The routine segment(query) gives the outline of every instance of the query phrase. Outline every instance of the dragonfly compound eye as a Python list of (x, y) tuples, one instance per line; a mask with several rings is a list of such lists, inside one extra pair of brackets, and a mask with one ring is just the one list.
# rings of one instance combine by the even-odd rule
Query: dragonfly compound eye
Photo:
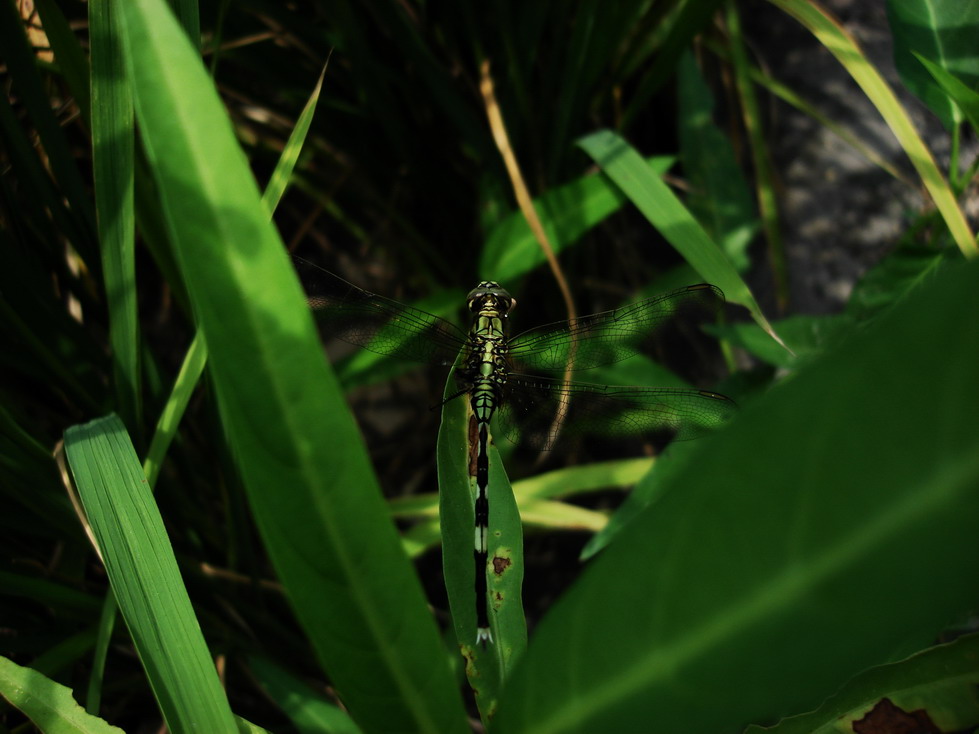
[(511, 297), (509, 293), (496, 282), (492, 281), (482, 281), (467, 295), (467, 302), (470, 309), (474, 314), (484, 310), (488, 307), (499, 312), (503, 315), (515, 304), (515, 300)]

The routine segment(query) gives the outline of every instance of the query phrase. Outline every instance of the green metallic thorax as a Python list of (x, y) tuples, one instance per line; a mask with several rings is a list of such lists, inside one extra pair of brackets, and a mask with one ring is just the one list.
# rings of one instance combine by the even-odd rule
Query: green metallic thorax
[(470, 308), (474, 314), (474, 321), (470, 333), (470, 351), (464, 370), (466, 379), (471, 382), (470, 401), (478, 423), (488, 423), (497, 404), (500, 391), (507, 379), (507, 342), (505, 324), (506, 315), (514, 302), (507, 292), (494, 282), (484, 282), (471, 292), (468, 300)]

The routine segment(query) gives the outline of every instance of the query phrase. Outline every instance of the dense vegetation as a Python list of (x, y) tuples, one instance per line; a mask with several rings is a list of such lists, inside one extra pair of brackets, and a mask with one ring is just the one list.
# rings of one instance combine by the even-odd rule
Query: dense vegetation
[[(939, 166), (889, 85), (836, 19), (808, 0), (771, 0), (764, 7), (801, 23), (843, 67), (890, 128), (906, 158), (890, 162), (820, 113), (762, 64), (765, 38), (747, 39), (742, 23), (760, 4), (714, 0), (605, 3), (243, 2), (35, 0), (37, 12), (0, 0), (0, 142), (0, 484), (4, 546), (1, 593), (0, 730), (141, 731), (377, 732), (738, 732), (769, 725), (781, 732), (894, 731), (911, 719), (924, 731), (973, 731), (979, 722), (976, 610), (979, 606), (979, 405), (975, 223), (965, 218), (978, 164), (961, 153), (979, 129), (979, 2), (891, 0), (887, 11), (900, 81), (942, 122), (948, 156)], [(620, 385), (694, 386), (730, 394), (743, 408), (731, 425), (657, 455), (623, 441), (571, 441), (545, 456), (498, 441), (491, 531), (507, 552), (493, 645), (472, 646), (472, 519), (464, 400), (439, 405), (445, 374), (358, 352), (328, 363), (287, 254), (312, 258), (360, 285), (461, 323), (465, 292), (481, 277), (503, 281), (520, 302), (513, 318), (526, 327), (597, 311), (692, 282), (716, 283), (730, 304), (715, 324), (682, 328), (654, 354), (607, 366), (587, 380)], [(795, 314), (765, 103), (774, 98), (825, 125), (928, 201), (858, 284), (841, 314)]]

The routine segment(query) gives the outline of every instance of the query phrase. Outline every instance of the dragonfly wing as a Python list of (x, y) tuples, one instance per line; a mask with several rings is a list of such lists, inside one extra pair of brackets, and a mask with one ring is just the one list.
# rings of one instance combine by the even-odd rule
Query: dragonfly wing
[(648, 347), (666, 325), (676, 318), (697, 317), (717, 312), (724, 300), (721, 290), (707, 283), (687, 287), (613, 310), (581, 317), (572, 322), (558, 322), (523, 332), (510, 341), (510, 356), (520, 369), (552, 371), (564, 371), (571, 360), (573, 370), (587, 369), (623, 360)]
[(586, 435), (612, 440), (619, 438), (644, 437), (685, 440), (697, 438), (731, 419), (738, 410), (734, 401), (720, 394), (703, 390), (644, 387), (619, 387), (570, 382), (521, 374), (511, 374), (507, 380), (504, 400), (498, 411), (498, 420), (504, 434), (541, 450), (550, 449), (556, 440)]
[(323, 333), (379, 354), (392, 355), (419, 362), (451, 365), (466, 342), (466, 334), (452, 323), (437, 316), (359, 288), (328, 271), (299, 258), (293, 258), (311, 309)]

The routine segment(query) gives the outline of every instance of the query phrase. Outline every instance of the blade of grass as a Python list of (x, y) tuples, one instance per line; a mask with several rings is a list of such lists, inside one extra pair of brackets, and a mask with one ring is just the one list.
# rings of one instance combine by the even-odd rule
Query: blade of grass
[(94, 715), (99, 712), (103, 685), (105, 664), (116, 621), (118, 607), (110, 587), (103, 601), (98, 630), (92, 661), (92, 670), (90, 674), (85, 707), (86, 711)]
[[(752, 65), (749, 70), (749, 75), (752, 81), (817, 122), (849, 145), (869, 161), (883, 170), (896, 179), (913, 186), (913, 182), (887, 160), (841, 125), (824, 114), (811, 103), (799, 95), (797, 91), (786, 85)], [(705, 38), (704, 45), (721, 59), (730, 61), (730, 51), (711, 40)]]
[(747, 132), (755, 176), (755, 190), (775, 286), (777, 309), (783, 315), (788, 306), (790, 294), (785, 253), (778, 220), (778, 208), (772, 168), (763, 131), (757, 98), (749, 73), (750, 66), (745, 48), (737, 6), (732, 0), (727, 1), (725, 11), (734, 75), (744, 123)]
[(0, 48), (7, 63), (9, 72), (14, 81), (14, 89), (29, 112), (46, 154), (46, 159), (64, 197), (68, 199), (72, 218), (77, 222), (78, 240), (71, 242), (93, 270), (97, 271), (99, 265), (95, 245), (95, 217), (91, 202), (64, 133), (51, 109), (45, 87), (36, 68), (34, 55), (26, 36), (15, 3), (5, 2), (0, 9)]
[[(526, 499), (518, 504), (522, 524), (526, 527), (534, 527), (546, 529), (585, 530), (596, 532), (604, 528), (608, 519), (605, 514), (563, 502), (532, 499)], [(439, 498), (435, 493), (409, 496), (404, 502), (398, 501), (391, 501), (391, 511), (392, 517), (414, 520), (423, 519), (426, 523), (434, 521), (437, 529), (438, 506)], [(429, 529), (418, 534), (428, 537)], [(437, 533), (434, 540), (439, 541)]]
[(289, 183), (311, 125), (329, 62), (328, 58), (319, 78), (283, 149), (263, 194), (263, 203), (270, 215), (274, 212)]
[(137, 114), (161, 196), (177, 258), (209, 350), (209, 364), (223, 425), (232, 446), (258, 529), (298, 618), (353, 718), (367, 731), (388, 729), (396, 723), (404, 731), (450, 732), (466, 730), (465, 716), (419, 584), (391, 524), (356, 427), (322, 352), (306, 302), (280, 239), (269, 223), (256, 186), (211, 81), (162, 0), (139, 0), (123, 5)]
[(154, 487), (167, 452), (172, 441), (175, 436), (194, 390), (203, 372), (207, 358), (207, 349), (202, 332), (198, 330), (185, 356), (168, 400), (160, 414), (143, 466), (149, 485)]
[(765, 317), (750, 291), (728, 258), (714, 243), (696, 220), (661, 179), (652, 172), (636, 151), (614, 132), (604, 129), (581, 139), (578, 143), (622, 190), (650, 222), (702, 277), (721, 288), (727, 300), (745, 306), (759, 325), (778, 342), (783, 344)]
[(89, 62), (63, 13), (54, 0), (35, 0), (35, 4), (42, 20), (45, 33), (49, 40), (59, 70), (67, 82), (84, 121), (90, 120), (90, 91)]
[(267, 694), (282, 710), (301, 734), (361, 734), (361, 730), (348, 715), (333, 703), (314, 691), (304, 682), (270, 660), (252, 656), (249, 661), (251, 670)]
[(228, 704), (176, 564), (167, 533), (125, 428), (116, 416), (111, 415), (65, 431), (65, 450), (71, 471), (115, 595), (165, 720), (174, 734), (233, 732), (235, 728)]
[(538, 215), (518, 161), (511, 145), (499, 105), (496, 99), (488, 60), (483, 60), (480, 69), (481, 78), (480, 90), (493, 137), (505, 165), (517, 203), (546, 259), (563, 298), (568, 319), (573, 322), (576, 316), (576, 310), (570, 288)]
[(114, 382), (119, 411), (133, 436), (139, 437), (142, 429), (142, 398), (139, 356), (139, 335), (135, 275), (134, 156), (134, 119), (131, 96), (118, 33), (118, 7), (110, 0), (93, 0), (88, 5), (91, 51), (91, 95), (93, 116), (91, 120), (95, 198), (105, 292), (109, 311), (109, 337), (112, 350)]
[(264, 729), (260, 726), (238, 716), (235, 716), (235, 723), (238, 727), (238, 734), (274, 734), (267, 729)]
[(563, 502), (540, 500), (532, 500), (520, 506), (521, 520), (525, 527), (539, 528), (543, 529), (588, 532), (597, 532), (601, 530), (607, 525), (608, 515)]
[(974, 235), (948, 183), (937, 167), (931, 153), (919, 136), (906, 112), (886, 82), (862, 52), (856, 42), (828, 12), (811, 0), (770, 0), (774, 5), (793, 17), (814, 34), (847, 70), (877, 109), (898, 140), (942, 215), (954, 241), (965, 257), (971, 258), (979, 254)]
[(236, 715), (235, 718), (238, 734), (273, 734), (273, 733), (264, 728), (246, 720)]
[(654, 466), (654, 458), (639, 458), (605, 461), (554, 470), (515, 482), (513, 486), (515, 494), (519, 501), (535, 499), (550, 499), (612, 487), (626, 487), (640, 480)]
[(52, 676), (60, 674), (90, 654), (93, 646), (96, 642), (97, 634), (96, 629), (87, 629), (58, 641), (53, 647), (47, 649), (31, 661), (31, 668), (44, 675)]
[[(560, 186), (550, 189), (533, 200), (533, 207), (539, 213), (543, 231), (557, 253), (574, 244), (581, 236), (620, 209), (626, 200), (619, 188), (601, 173), (591, 173)], [(479, 271), (482, 276), (504, 283), (515, 280), (546, 261), (546, 257), (541, 248), (522, 211), (518, 209), (499, 221), (489, 232), (481, 252)], [(656, 156), (645, 159), (647, 163), (658, 175), (666, 174), (676, 160), (672, 157)]]

